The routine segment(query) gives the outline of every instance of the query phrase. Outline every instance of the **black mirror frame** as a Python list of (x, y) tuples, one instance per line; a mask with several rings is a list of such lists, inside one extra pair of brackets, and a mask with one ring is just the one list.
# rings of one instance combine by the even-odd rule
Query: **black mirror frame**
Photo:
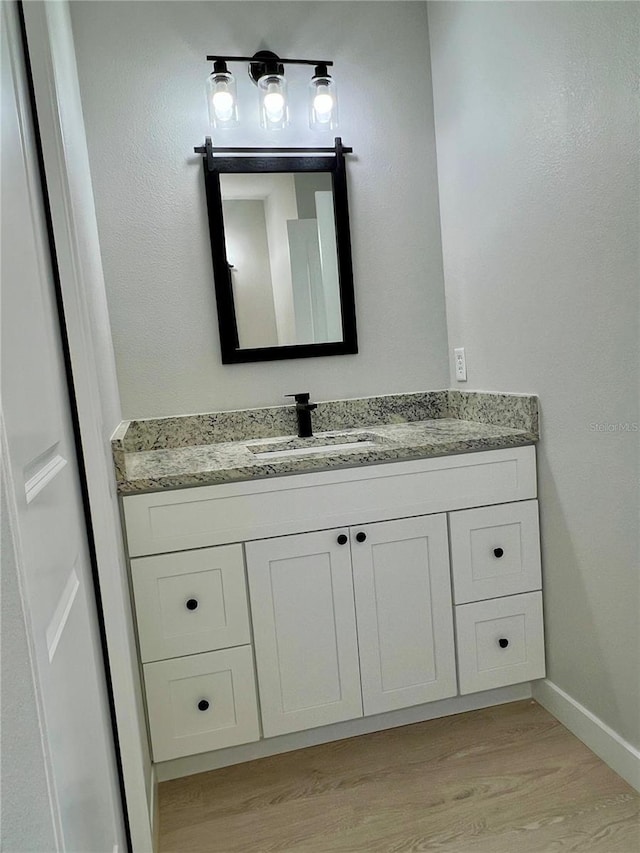
[[(272, 149), (278, 151), (310, 152), (305, 156), (222, 156), (211, 145), (208, 138), (206, 147), (195, 150), (203, 153), (204, 176), (222, 361), (227, 364), (350, 354), (358, 353), (346, 172), (344, 154), (351, 150), (342, 147), (341, 140), (336, 139), (336, 149), (319, 149), (334, 152), (328, 156), (317, 156), (318, 149)], [(226, 254), (220, 173), (252, 173), (256, 172), (275, 173), (298, 172), (329, 172), (332, 177), (343, 335), (343, 341), (240, 349), (230, 270)], [(253, 149), (234, 149), (245, 152)]]

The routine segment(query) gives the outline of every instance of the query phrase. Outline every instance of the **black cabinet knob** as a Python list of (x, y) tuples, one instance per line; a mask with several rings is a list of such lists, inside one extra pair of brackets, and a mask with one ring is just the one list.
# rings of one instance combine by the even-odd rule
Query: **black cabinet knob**
[(205, 711), (209, 709), (210, 705), (209, 701), (205, 700), (207, 699), (203, 699), (198, 702), (198, 706), (197, 706), (200, 711)]
[(498, 547), (493, 550), (493, 553), (496, 558), (500, 558), (503, 556), (504, 552), (502, 548)]
[(191, 598), (186, 601), (186, 606), (188, 610), (193, 611), (197, 609), (199, 605), (197, 599)]
[(365, 541), (366, 541), (366, 533), (365, 533), (361, 531), (356, 534), (356, 538), (357, 542), (361, 543)]
[(503, 649), (507, 648), (509, 644), (509, 640), (505, 638), (500, 638), (498, 641), (499, 646)]
[(340, 534), (337, 538), (337, 543), (340, 545), (345, 545), (348, 541), (348, 536), (344, 534)]

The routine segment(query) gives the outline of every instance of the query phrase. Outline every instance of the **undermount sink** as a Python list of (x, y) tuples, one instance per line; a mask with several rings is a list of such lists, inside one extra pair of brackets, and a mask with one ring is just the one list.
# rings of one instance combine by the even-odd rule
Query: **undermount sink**
[(351, 451), (374, 447), (385, 442), (382, 438), (372, 433), (359, 433), (329, 434), (314, 436), (307, 438), (292, 438), (288, 437), (278, 440), (247, 443), (247, 449), (261, 459), (310, 455), (329, 451), (338, 452), (345, 450)]

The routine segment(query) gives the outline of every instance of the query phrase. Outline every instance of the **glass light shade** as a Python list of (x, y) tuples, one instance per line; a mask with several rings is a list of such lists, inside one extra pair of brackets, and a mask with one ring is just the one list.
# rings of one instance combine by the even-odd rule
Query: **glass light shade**
[(227, 71), (214, 71), (207, 80), (207, 94), (210, 122), (214, 128), (219, 129), (234, 126), (238, 123), (236, 83), (232, 74)]
[(323, 76), (317, 75), (312, 78), (309, 88), (309, 125), (312, 130), (329, 131), (338, 128), (338, 109), (337, 90), (335, 82), (329, 75)]
[(287, 85), (284, 76), (279, 74), (266, 74), (258, 80), (258, 86), (260, 101), (260, 123), (263, 128), (273, 130), (285, 128), (289, 123), (289, 114), (287, 96)]

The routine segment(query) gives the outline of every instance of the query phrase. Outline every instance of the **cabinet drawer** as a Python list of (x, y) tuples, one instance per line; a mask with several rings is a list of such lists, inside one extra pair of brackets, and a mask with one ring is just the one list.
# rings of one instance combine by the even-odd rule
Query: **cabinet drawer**
[(149, 662), (223, 648), (248, 644), (250, 640), (248, 609), (242, 545), (233, 545), (130, 560), (142, 662)]
[(186, 755), (213, 750), (258, 740), (260, 735), (259, 728), (252, 652), (249, 646), (235, 648), (147, 664), (143, 667), (153, 756), (155, 763)]
[(545, 675), (542, 605), (542, 594), (537, 592), (463, 605), (455, 608), (459, 682), (461, 695), (541, 678)]
[(132, 557), (224, 544), (447, 511), (536, 498), (535, 447), (527, 446), (506, 449), (378, 465), (364, 465), (352, 468), (128, 496), (123, 498), (129, 552)]
[(538, 510), (537, 500), (528, 501), (450, 513), (451, 554), (455, 603), (460, 604), (541, 589), (541, 579)]

